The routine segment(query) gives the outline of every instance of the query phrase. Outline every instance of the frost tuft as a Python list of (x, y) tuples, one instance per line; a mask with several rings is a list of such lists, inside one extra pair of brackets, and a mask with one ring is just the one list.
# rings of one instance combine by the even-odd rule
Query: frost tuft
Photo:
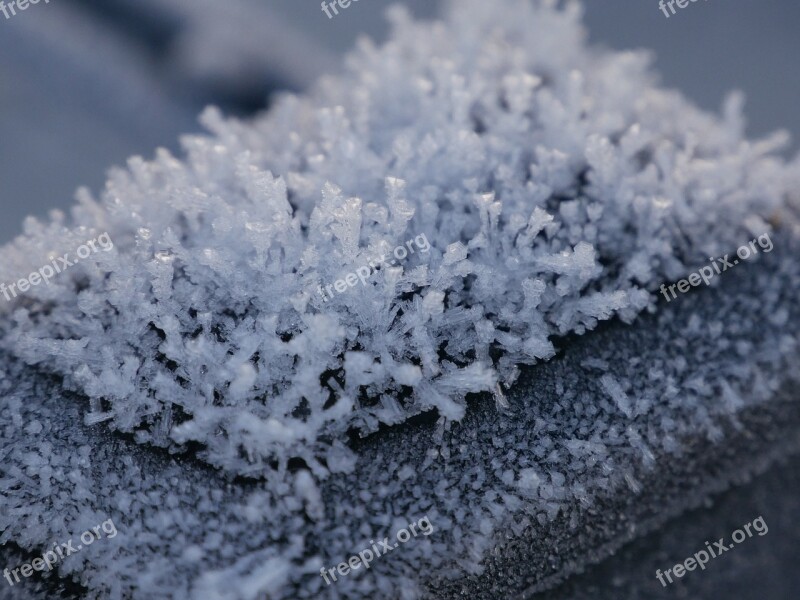
[[(152, 161), (131, 158), (127, 169), (113, 170), (100, 202), (81, 191), (70, 223), (58, 212), (48, 224), (27, 220), (24, 235), (4, 249), (0, 280), (12, 282), (96, 233), (108, 231), (116, 248), (0, 309), (13, 311), (14, 329), (2, 338), (2, 347), (28, 363), (63, 376), (66, 386), (90, 398), (86, 424), (105, 422), (142, 442), (175, 448), (197, 441), (209, 462), (235, 472), (259, 474), (271, 463), (285, 469), (291, 459), (302, 459), (317, 476), (352, 466), (345, 444), (349, 430), (368, 433), (434, 408), (450, 420), (464, 416), (466, 394), (496, 391), (517, 379), (518, 366), (553, 357), (561, 336), (584, 333), (616, 315), (628, 321), (653, 303), (658, 286), (739, 245), (781, 205), (789, 185), (785, 164), (773, 155), (776, 143), (744, 141), (738, 100), (728, 101), (722, 118), (702, 112), (674, 92), (654, 87), (646, 54), (587, 49), (575, 4), (562, 10), (553, 2), (458, 0), (441, 24), (415, 23), (400, 11), (391, 12), (394, 34), (383, 48), (365, 42), (349, 56), (344, 73), (323, 80), (306, 96), (283, 95), (272, 110), (250, 123), (225, 118), (211, 108), (201, 118), (211, 135), (185, 137), (183, 160), (160, 150)], [(375, 268), (369, 277), (323, 303), (318, 291), (423, 234), (431, 248)], [(618, 382), (607, 376), (602, 386), (628, 417), (635, 411)], [(312, 511), (318, 506), (311, 486), (298, 484)]]

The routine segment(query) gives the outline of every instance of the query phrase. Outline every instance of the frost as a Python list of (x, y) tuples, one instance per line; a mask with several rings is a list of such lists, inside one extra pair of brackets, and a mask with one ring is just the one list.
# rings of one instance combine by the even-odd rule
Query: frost
[[(449, 420), (463, 418), (468, 393), (496, 391), (516, 381), (520, 366), (553, 357), (563, 335), (582, 334), (617, 316), (627, 321), (654, 304), (656, 288), (740, 244), (772, 217), (790, 188), (789, 168), (773, 153), (781, 139), (752, 143), (742, 138), (740, 103), (733, 97), (721, 118), (701, 111), (674, 92), (654, 87), (646, 54), (603, 51), (584, 45), (578, 10), (546, 2), (460, 0), (452, 4), (443, 24), (415, 23), (400, 8), (391, 12), (393, 33), (387, 45), (359, 44), (340, 75), (323, 79), (305, 96), (283, 95), (270, 111), (250, 123), (227, 118), (210, 108), (201, 117), (210, 134), (183, 138), (184, 158), (159, 150), (152, 162), (133, 157), (126, 168), (114, 170), (99, 201), (82, 190), (70, 219), (56, 212), (49, 223), (26, 220), (25, 234), (3, 249), (0, 281), (14, 281), (100, 232), (108, 231), (116, 246), (1, 308), (15, 324), (2, 339), (2, 349), (63, 379), (65, 386), (90, 398), (85, 423), (105, 423), (144, 442), (178, 450), (196, 441), (208, 462), (233, 472), (260, 475), (272, 465), (285, 471), (291, 459), (303, 460), (317, 477), (352, 466), (345, 444), (349, 430), (365, 434), (434, 409)], [(432, 248), (375, 271), (367, 281), (322, 303), (317, 290), (424, 233)], [(602, 385), (622, 412), (631, 417), (633, 406), (616, 381), (606, 376)]]
[(519, 478), (517, 482), (517, 486), (528, 493), (535, 493), (540, 486), (541, 480), (535, 469), (523, 469), (519, 474)]
[(603, 388), (612, 399), (621, 412), (625, 414), (629, 418), (633, 416), (633, 411), (630, 399), (623, 389), (620, 383), (611, 374), (605, 374), (600, 378), (600, 382)]

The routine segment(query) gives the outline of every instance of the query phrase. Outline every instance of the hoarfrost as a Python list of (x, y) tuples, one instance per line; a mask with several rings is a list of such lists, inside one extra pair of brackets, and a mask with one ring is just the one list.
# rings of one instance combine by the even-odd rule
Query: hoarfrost
[[(323, 79), (307, 96), (283, 95), (269, 112), (249, 123), (227, 118), (210, 108), (201, 117), (210, 134), (183, 138), (183, 160), (161, 149), (150, 162), (137, 157), (112, 172), (100, 200), (81, 190), (70, 218), (56, 212), (48, 223), (27, 219), (24, 235), (3, 249), (0, 281), (14, 281), (105, 230), (116, 246), (0, 308), (13, 313), (14, 328), (2, 337), (2, 349), (63, 379), (66, 387), (90, 397), (86, 423), (103, 422), (144, 442), (177, 449), (197, 441), (207, 461), (232, 472), (256, 474), (301, 458), (318, 477), (353, 464), (344, 444), (351, 429), (365, 434), (434, 408), (449, 419), (462, 419), (470, 392), (493, 392), (516, 381), (519, 366), (554, 356), (561, 336), (583, 333), (616, 316), (628, 321), (653, 304), (658, 286), (737, 246), (779, 209), (792, 180), (782, 159), (770, 154), (780, 147), (781, 138), (753, 143), (743, 140), (739, 99), (730, 99), (721, 118), (701, 111), (674, 92), (655, 87), (646, 54), (587, 49), (576, 6), (561, 10), (554, 2), (460, 0), (452, 3), (443, 24), (413, 22), (402, 9), (391, 10), (392, 40), (380, 48), (364, 42), (350, 55), (341, 74)], [(431, 247), (392, 265), (376, 267), (369, 277), (324, 302), (319, 291), (424, 234)], [(633, 415), (631, 402), (613, 379), (605, 377), (602, 385), (626, 415)]]

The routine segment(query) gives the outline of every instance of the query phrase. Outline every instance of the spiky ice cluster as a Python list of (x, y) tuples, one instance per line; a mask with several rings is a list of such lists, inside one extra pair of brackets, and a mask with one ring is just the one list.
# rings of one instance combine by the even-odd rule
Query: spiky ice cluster
[[(349, 469), (348, 433), (368, 433), (433, 409), (448, 419), (461, 419), (469, 393), (490, 392), (499, 400), (518, 375), (518, 366), (551, 358), (562, 336), (584, 333), (614, 316), (629, 321), (652, 304), (654, 288), (770, 229), (766, 221), (785, 201), (788, 167), (772, 153), (782, 145), (782, 135), (755, 144), (744, 140), (739, 96), (727, 100), (721, 118), (702, 112), (677, 93), (657, 87), (645, 53), (603, 51), (586, 46), (577, 3), (458, 0), (439, 23), (415, 23), (399, 8), (390, 12), (393, 34), (382, 48), (362, 39), (340, 75), (324, 79), (306, 96), (283, 95), (270, 111), (251, 122), (227, 120), (211, 108), (202, 117), (211, 135), (184, 138), (184, 160), (160, 150), (152, 161), (133, 158), (126, 169), (113, 171), (100, 201), (81, 191), (71, 222), (57, 212), (49, 223), (26, 221), (25, 234), (4, 249), (0, 280), (13, 281), (100, 233), (108, 231), (115, 245), (13, 303), (13, 322), (0, 343), (26, 362), (63, 376), (65, 386), (89, 397), (88, 423), (105, 422), (142, 442), (175, 448), (197, 442), (208, 462), (237, 473), (258, 474), (300, 458), (318, 475)], [(317, 291), (422, 234), (432, 245), (324, 302)]]

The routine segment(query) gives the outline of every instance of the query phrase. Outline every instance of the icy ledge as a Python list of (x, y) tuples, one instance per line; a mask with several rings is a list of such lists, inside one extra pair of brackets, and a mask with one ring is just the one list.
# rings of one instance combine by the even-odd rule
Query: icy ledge
[[(640, 318), (633, 327), (616, 322), (574, 342), (564, 356), (524, 369), (508, 397), (510, 409), (499, 411), (489, 402), (474, 401), (459, 423), (420, 419), (381, 431), (353, 444), (357, 459), (354, 471), (322, 480), (314, 487), (305, 468), (267, 479), (232, 478), (196, 460), (136, 444), (125, 436), (81, 423), (82, 400), (62, 390), (59, 381), (0, 353), (0, 446), (4, 453), (0, 478), (0, 562), (12, 567), (104, 519), (113, 518), (120, 535), (94, 544), (62, 562), (41, 598), (51, 600), (60, 583), (81, 582), (88, 591), (68, 598), (156, 600), (199, 598), (206, 600), (362, 600), (384, 598), (407, 600), (492, 600), (523, 597), (524, 590), (543, 589), (615, 551), (620, 545), (790, 452), (800, 450), (800, 352), (800, 262), (800, 238), (775, 233), (775, 250), (752, 268), (730, 272), (718, 287), (701, 289)], [(430, 536), (418, 536), (363, 568), (326, 585), (319, 569), (336, 565), (426, 514), (436, 531)], [(601, 374), (613, 377), (632, 401), (633, 417), (626, 416), (601, 384)], [(651, 569), (644, 574), (651, 587), (634, 598), (657, 598), (661, 587)], [(600, 592), (623, 598), (613, 575), (603, 580)], [(30, 551), (28, 557), (8, 557), (6, 540)], [(26, 592), (45, 580), (37, 575), (23, 582)]]
[[(213, 109), (202, 116), (212, 135), (184, 138), (184, 161), (160, 151), (151, 163), (138, 158), (112, 173), (101, 202), (82, 191), (71, 221), (56, 213), (50, 223), (26, 222), (25, 235), (3, 249), (0, 281), (14, 281), (105, 231), (116, 245), (27, 293), (24, 300), (0, 301), (0, 311), (14, 310), (0, 347), (27, 363), (63, 377), (64, 386), (90, 398), (86, 423), (105, 422), (145, 443), (176, 448), (197, 442), (206, 461), (235, 473), (258, 474), (300, 458), (317, 476), (352, 469), (354, 458), (346, 446), (349, 432), (367, 433), (434, 408), (449, 421), (462, 419), (469, 393), (491, 391), (500, 404), (523, 365), (551, 358), (559, 337), (584, 332), (617, 315), (627, 322), (654, 303), (654, 289), (770, 230), (767, 222), (784, 205), (792, 170), (772, 153), (783, 145), (782, 134), (754, 144), (744, 140), (739, 96), (727, 100), (721, 119), (698, 110), (675, 92), (656, 88), (646, 53), (610, 53), (585, 46), (577, 3), (458, 0), (440, 23), (414, 23), (400, 8), (390, 12), (395, 32), (383, 48), (361, 40), (341, 75), (322, 80), (307, 97), (286, 96), (255, 122), (226, 121)], [(416, 251), (323, 301), (321, 290), (414, 239)]]

